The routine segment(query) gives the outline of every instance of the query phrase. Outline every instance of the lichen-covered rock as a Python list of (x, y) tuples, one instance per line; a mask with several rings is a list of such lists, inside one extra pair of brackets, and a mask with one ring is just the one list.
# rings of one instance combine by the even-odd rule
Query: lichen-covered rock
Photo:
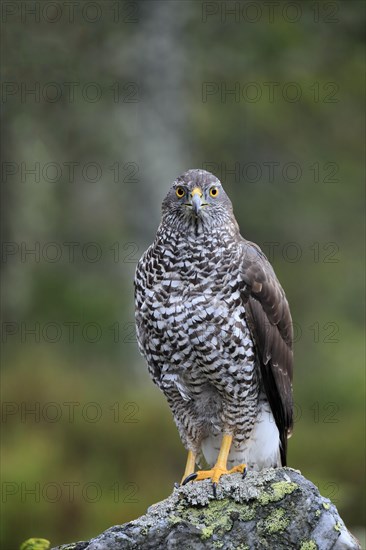
[(169, 498), (150, 507), (145, 515), (132, 522), (111, 528), (88, 542), (80, 542), (59, 547), (53, 550), (153, 550), (161, 549), (198, 550), (210, 549), (235, 550), (356, 550), (361, 548), (356, 539), (348, 532), (335, 507), (329, 500), (321, 496), (317, 488), (297, 471), (289, 468), (249, 472), (244, 481), (239, 474), (228, 475), (221, 478), (215, 499), (210, 480), (194, 482), (174, 490)]

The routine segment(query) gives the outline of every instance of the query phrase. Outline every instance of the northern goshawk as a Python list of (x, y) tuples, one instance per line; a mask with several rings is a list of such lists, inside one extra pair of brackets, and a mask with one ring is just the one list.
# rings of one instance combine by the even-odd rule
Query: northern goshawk
[[(287, 439), (291, 433), (293, 421), (292, 382), (293, 358), (292, 346), (293, 332), (289, 306), (283, 290), (268, 260), (258, 246), (242, 237), (232, 209), (232, 205), (219, 180), (212, 174), (203, 170), (190, 170), (176, 179), (163, 202), (161, 222), (154, 241), (138, 262), (135, 279), (136, 323), (139, 348), (146, 360), (153, 380), (164, 393), (170, 406), (183, 443), (189, 453), (182, 481), (210, 478), (215, 487), (222, 473), (245, 472), (245, 466), (259, 470), (266, 467), (279, 467), (286, 464)], [(203, 456), (211, 469), (195, 472), (195, 464), (200, 462)]]

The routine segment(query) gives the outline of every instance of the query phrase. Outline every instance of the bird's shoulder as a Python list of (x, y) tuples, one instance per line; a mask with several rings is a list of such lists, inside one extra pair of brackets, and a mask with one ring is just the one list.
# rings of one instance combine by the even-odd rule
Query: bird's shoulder
[[(247, 286), (247, 295), (251, 302), (255, 302), (260, 305), (266, 320), (271, 324), (277, 326), (282, 337), (288, 345), (292, 346), (292, 322), (288, 302), (284, 291), (276, 275), (272, 266), (266, 256), (258, 245), (243, 238), (241, 240), (242, 253), (241, 257), (242, 269), (242, 276), (244, 281)], [(255, 304), (252, 309), (256, 307)]]

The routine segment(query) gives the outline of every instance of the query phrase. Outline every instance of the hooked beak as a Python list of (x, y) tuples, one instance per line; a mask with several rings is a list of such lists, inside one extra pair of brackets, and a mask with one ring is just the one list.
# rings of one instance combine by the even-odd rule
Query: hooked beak
[(202, 198), (203, 194), (200, 188), (194, 188), (190, 195), (191, 199), (190, 204), (195, 215), (197, 216), (200, 209), (201, 209), (202, 205)]

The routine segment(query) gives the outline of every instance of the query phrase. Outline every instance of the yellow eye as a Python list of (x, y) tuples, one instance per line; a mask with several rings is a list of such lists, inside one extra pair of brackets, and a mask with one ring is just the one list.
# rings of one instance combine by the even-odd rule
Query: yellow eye
[(185, 190), (181, 187), (177, 187), (176, 192), (176, 194), (178, 198), (182, 198), (185, 194)]
[(211, 197), (215, 197), (218, 196), (219, 191), (217, 187), (212, 187), (209, 192), (209, 193)]

